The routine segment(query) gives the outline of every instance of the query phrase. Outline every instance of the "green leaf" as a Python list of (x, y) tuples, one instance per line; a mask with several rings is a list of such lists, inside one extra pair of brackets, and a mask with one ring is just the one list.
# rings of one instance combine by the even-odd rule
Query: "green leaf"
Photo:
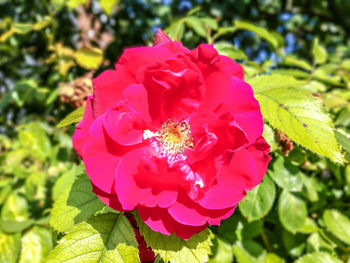
[(177, 263), (188, 262), (198, 263), (203, 262), (207, 262), (210, 251), (210, 247), (212, 244), (211, 240), (213, 236), (212, 232), (208, 228), (197, 234), (193, 236), (187, 241), (186, 241), (181, 238), (177, 237), (174, 233), (169, 236), (156, 232), (151, 229), (141, 220), (139, 216), (135, 212), (135, 217), (137, 221), (140, 232), (143, 236), (148, 246), (151, 246), (154, 253), (159, 255), (165, 262)]
[(37, 30), (37, 31), (41, 30), (51, 24), (52, 21), (50, 17), (48, 16), (46, 17), (45, 17), (40, 21), (36, 22), (33, 26), (33, 30)]
[(326, 228), (335, 236), (342, 241), (348, 245), (350, 245), (350, 219), (338, 211), (334, 209), (330, 210), (325, 210), (324, 215), (323, 213), (323, 218)]
[(279, 197), (278, 208), (278, 213), (280, 221), (285, 229), (292, 233), (296, 233), (298, 229), (304, 225), (307, 218), (307, 208), (305, 202), (291, 193), (286, 190), (283, 190)]
[(196, 34), (202, 37), (205, 37), (206, 35), (206, 31), (203, 22), (199, 18), (192, 16), (185, 18), (185, 22), (187, 26), (195, 31)]
[(219, 238), (217, 238), (212, 241), (214, 241), (213, 250), (214, 250), (212, 254), (213, 256), (209, 259), (209, 263), (231, 263), (233, 260), (232, 245), (224, 241)]
[(169, 36), (172, 39), (174, 39), (178, 41), (181, 41), (182, 38), (184, 33), (185, 28), (183, 20), (178, 20), (170, 25), (169, 27), (165, 29), (165, 31)]
[(321, 263), (341, 263), (342, 261), (324, 252), (313, 252), (315, 253), (306, 254), (294, 262), (297, 263), (316, 263), (314, 262)]
[(302, 255), (304, 251), (306, 246), (305, 241), (305, 236), (300, 234), (294, 235), (289, 232), (284, 230), (282, 234), (283, 243), (286, 250), (289, 255), (293, 257), (298, 257)]
[(94, 47), (82, 47), (74, 53), (74, 57), (78, 64), (82, 67), (86, 69), (97, 69), (101, 64), (103, 60), (103, 54), (102, 50), (99, 49)]
[(235, 60), (243, 60), (247, 59), (247, 58), (243, 51), (240, 50), (235, 48), (232, 44), (224, 42), (219, 42), (214, 45), (214, 48), (218, 51), (220, 55), (223, 55)]
[(26, 125), (21, 126), (18, 136), (21, 144), (24, 148), (29, 150), (31, 155), (37, 159), (43, 161), (50, 155), (51, 151), (51, 144), (44, 127), (42, 123), (33, 122)]
[(273, 253), (269, 253), (266, 255), (265, 262), (266, 263), (285, 263), (285, 260), (282, 258), (281, 258), (277, 255)]
[(35, 226), (25, 233), (22, 238), (21, 243), (21, 251), (19, 263), (41, 263), (43, 260), (49, 253), (53, 246), (51, 232), (47, 229), (39, 226)]
[(28, 207), (27, 200), (15, 192), (13, 192), (8, 198), (2, 208), (1, 213), (1, 218), (5, 220), (22, 221), (24, 221), (29, 218)]
[(327, 252), (332, 253), (334, 249), (334, 247), (323, 238), (320, 234), (320, 233), (317, 232), (310, 235), (307, 240), (307, 251), (310, 252), (324, 251)]
[(139, 262), (138, 251), (138, 244), (132, 227), (126, 217), (121, 214), (108, 213), (93, 217), (86, 221), (76, 225), (60, 240), (58, 242), (59, 244), (50, 253), (45, 262), (49, 263), (68, 262), (66, 261), (90, 263), (98, 262), (102, 263), (119, 262), (124, 263), (131, 262), (129, 263)]
[(72, 124), (75, 123), (79, 122), (82, 118), (84, 113), (85, 107), (85, 105), (78, 108), (69, 114), (57, 124), (57, 128), (61, 128)]
[(320, 46), (319, 39), (317, 38), (315, 38), (313, 45), (312, 52), (313, 58), (314, 56), (314, 61), (318, 64), (322, 64), (326, 62), (327, 58), (327, 52), (325, 48), (321, 45)]
[(255, 33), (259, 36), (267, 41), (272, 47), (276, 49), (279, 45), (279, 41), (275, 38), (274, 34), (272, 34), (265, 29), (266, 28), (259, 27), (247, 22), (239, 21), (235, 21), (234, 25), (235, 27), (235, 29), (239, 29), (251, 31)]
[(12, 27), (15, 33), (21, 34), (25, 34), (29, 32), (33, 29), (33, 25), (28, 23), (14, 23), (13, 22)]
[(319, 200), (318, 189), (318, 180), (313, 177), (305, 177), (304, 175), (303, 182), (303, 192), (306, 196), (311, 202), (315, 202)]
[(201, 18), (202, 22), (212, 29), (215, 30), (217, 30), (218, 26), (218, 24), (216, 20), (212, 18), (208, 17), (204, 17), (206, 18)]
[(120, 0), (101, 0), (99, 1), (101, 6), (105, 13), (109, 16), (111, 15), (114, 7), (119, 4)]
[[(50, 220), (50, 225), (56, 230), (60, 232), (65, 232), (72, 228), (74, 224), (82, 222), (94, 214), (105, 206), (96, 195), (92, 191), (92, 187), (89, 178), (84, 174), (79, 176), (78, 171), (74, 173), (69, 172), (59, 178), (55, 186), (54, 193), (55, 202), (54, 202)], [(58, 189), (63, 189), (60, 191), (56, 190)]]
[(234, 256), (238, 263), (261, 263), (265, 262), (266, 252), (259, 244), (252, 240), (248, 240), (244, 241), (237, 241), (233, 247)]
[(86, 0), (66, 0), (65, 3), (68, 7), (72, 9), (76, 8), (80, 5), (84, 4), (88, 1)]
[(2, 233), (0, 233), (0, 262), (3, 263), (16, 263), (20, 252), (21, 241), (21, 237), (19, 233), (13, 235), (9, 235)]
[(335, 134), (336, 138), (343, 149), (349, 153), (350, 153), (350, 136), (343, 131), (339, 129), (337, 130), (335, 130)]
[(270, 152), (272, 152), (278, 149), (279, 147), (279, 145), (276, 139), (275, 132), (273, 128), (269, 125), (265, 123), (264, 124), (263, 134), (262, 135), (270, 146)]
[(285, 65), (294, 66), (301, 68), (308, 71), (312, 71), (312, 67), (307, 61), (288, 55), (289, 56), (285, 56), (283, 62)]
[(297, 80), (290, 76), (274, 75), (264, 75), (248, 80), (254, 90), (256, 99), (259, 101), (263, 117), (274, 127), (284, 132), (290, 138), (294, 141), (316, 153), (327, 157), (336, 162), (343, 163), (343, 157), (339, 150), (339, 146), (335, 137), (333, 129), (334, 129), (332, 121), (329, 116), (325, 113), (320, 100), (312, 96), (306, 91), (298, 87), (302, 82)]
[(298, 234), (299, 233), (302, 233), (307, 234), (317, 232), (319, 229), (316, 223), (310, 218), (306, 218), (304, 225), (297, 229)]
[(270, 176), (265, 176), (261, 183), (257, 186), (251, 191), (248, 191), (246, 196), (239, 204), (239, 208), (242, 213), (247, 219), (248, 221), (252, 221), (257, 220), (267, 215), (272, 207), (275, 197), (275, 186), (273, 182), (269, 177)]
[(35, 221), (31, 219), (23, 221), (17, 221), (4, 219), (0, 219), (0, 227), (3, 232), (8, 233), (14, 233), (23, 231), (23, 230), (28, 228), (35, 223)]
[(299, 192), (302, 190), (303, 184), (303, 175), (299, 167), (293, 165), (280, 156), (274, 161), (273, 165), (273, 169), (271, 172), (269, 169), (269, 174), (278, 186), (279, 186), (289, 191), (294, 191)]

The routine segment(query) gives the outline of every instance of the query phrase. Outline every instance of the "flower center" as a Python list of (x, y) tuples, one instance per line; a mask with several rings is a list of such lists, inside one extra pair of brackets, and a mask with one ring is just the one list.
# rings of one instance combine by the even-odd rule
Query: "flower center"
[(191, 136), (190, 125), (183, 121), (179, 122), (175, 122), (168, 120), (167, 122), (163, 123), (162, 127), (162, 131), (160, 135), (160, 140), (164, 149), (170, 153), (174, 154), (179, 153), (183, 153), (185, 147), (193, 147), (193, 137)]
[(177, 156), (182, 153), (183, 153), (186, 147), (190, 148), (194, 147), (193, 141), (193, 137), (191, 136), (190, 125), (184, 121), (176, 122), (169, 119), (167, 122), (163, 123), (161, 132), (153, 132), (149, 130), (145, 130), (143, 134), (143, 139), (153, 139), (153, 142), (156, 142), (157, 145), (159, 145), (159, 153), (164, 156)]

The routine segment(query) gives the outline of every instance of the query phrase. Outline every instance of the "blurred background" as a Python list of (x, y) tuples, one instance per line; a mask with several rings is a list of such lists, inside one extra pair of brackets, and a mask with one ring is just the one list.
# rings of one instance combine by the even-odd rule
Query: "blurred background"
[[(124, 49), (132, 46), (151, 45), (157, 28), (162, 28), (174, 39), (182, 41), (184, 45), (191, 49), (201, 43), (213, 43), (219, 52), (232, 58), (244, 66), (246, 77), (269, 73), (277, 73), (307, 81), (309, 91), (322, 102), (336, 125), (338, 140), (348, 161), (350, 149), (349, 137), (350, 123), (350, 0), (228, 0), (224, 1), (194, 0), (18, 0), (0, 0), (0, 206), (1, 210), (0, 233), (0, 262), (42, 262), (61, 236), (49, 226), (49, 216), (55, 196), (52, 190), (58, 178), (79, 163), (79, 159), (72, 149), (71, 140), (75, 125), (69, 125), (79, 120), (84, 100), (92, 92), (91, 79), (107, 68), (111, 68)], [(350, 252), (350, 166), (339, 166), (300, 147), (283, 134), (266, 125), (265, 135), (272, 146), (274, 160), (269, 169), (272, 178), (274, 172), (287, 174), (295, 185), (291, 191), (298, 193), (308, 210), (308, 226), (293, 232), (284, 225), (278, 210), (277, 197), (288, 183), (276, 182), (276, 199), (268, 213), (257, 220), (249, 220), (237, 209), (233, 217), (225, 221), (222, 226), (212, 229), (216, 236), (212, 250), (211, 262), (291, 262), (309, 253), (317, 252), (331, 256), (332, 262), (347, 262)], [(342, 212), (343, 217), (325, 222), (322, 216), (327, 208), (335, 208)], [(70, 118), (64, 119), (72, 111)]]

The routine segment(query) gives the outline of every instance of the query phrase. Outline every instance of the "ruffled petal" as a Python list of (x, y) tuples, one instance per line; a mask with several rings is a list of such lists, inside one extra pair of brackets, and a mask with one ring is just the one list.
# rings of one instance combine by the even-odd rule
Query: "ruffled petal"
[(115, 174), (116, 176), (116, 184), (115, 188), (124, 209), (131, 210), (140, 205), (144, 205), (149, 207), (153, 207), (157, 206), (162, 207), (168, 207), (177, 199), (177, 185), (176, 180), (182, 174), (180, 170), (169, 168), (165, 159), (163, 160), (153, 156), (152, 155), (150, 147), (144, 147), (126, 154), (122, 159)]
[(106, 130), (110, 137), (114, 139), (117, 143), (122, 145), (127, 146), (138, 144), (142, 142), (143, 130), (144, 126), (143, 125), (143, 121), (131, 111), (127, 111), (123, 106), (120, 108), (116, 107), (108, 109), (105, 114), (103, 119), (103, 123)]
[(185, 225), (178, 222), (171, 217), (166, 209), (157, 207), (151, 208), (139, 206), (138, 209), (139, 214), (142, 220), (153, 230), (161, 233), (166, 235), (170, 235), (174, 233), (179, 237), (188, 240), (192, 236), (204, 230), (208, 225), (206, 224), (199, 226), (195, 226)]
[(219, 225), (222, 220), (228, 218), (233, 212), (236, 206), (231, 207), (223, 209), (206, 209), (200, 206), (189, 198), (185, 193), (180, 193), (176, 202), (168, 209), (169, 213), (175, 220), (184, 225), (199, 226), (203, 225), (207, 223), (214, 225)]
[(82, 154), (83, 148), (90, 138), (89, 131), (90, 126), (94, 120), (93, 112), (92, 110), (92, 106), (93, 96), (89, 96), (86, 102), (86, 104), (82, 120), (79, 122), (75, 129), (75, 130), (74, 134), (72, 138), (73, 142), (73, 146), (76, 151), (81, 158)]
[(167, 34), (159, 28), (157, 31), (154, 41), (153, 46), (154, 46), (164, 43), (171, 42), (171, 40)]
[(270, 150), (270, 146), (262, 136), (256, 140), (256, 142), (248, 147), (247, 148), (254, 160), (256, 168), (256, 180), (254, 183), (253, 187), (260, 183), (266, 173), (268, 165), (271, 159), (272, 158), (268, 155)]
[[(86, 171), (92, 183), (102, 190), (107, 193), (112, 193), (113, 189), (114, 181), (114, 174), (117, 166), (120, 160), (120, 157), (112, 153), (108, 147), (114, 147), (107, 144), (103, 129), (103, 115), (94, 121), (90, 129), (90, 134), (93, 138), (86, 144), (83, 150), (83, 161), (85, 165)], [(116, 151), (115, 147), (113, 150)]]
[(231, 112), (235, 120), (244, 131), (251, 142), (255, 141), (262, 134), (263, 130), (263, 121), (260, 109), (258, 102), (253, 95), (253, 91), (249, 84), (236, 77), (231, 77), (229, 86), (226, 93), (222, 100), (220, 107), (215, 110), (218, 114), (221, 112), (225, 113), (228, 109)]
[(197, 202), (206, 209), (221, 209), (234, 206), (236, 204), (246, 195), (245, 191), (250, 189), (257, 184), (259, 179), (257, 174), (257, 170), (254, 158), (249, 151), (245, 149), (242, 149), (233, 153), (229, 165), (222, 168), (216, 179), (216, 183), (213, 184), (204, 195), (202, 199)]
[(189, 53), (188, 49), (184, 48), (180, 42), (172, 41), (149, 47), (138, 47), (125, 49), (115, 66), (117, 70), (123, 68), (129, 72), (137, 81), (136, 83), (141, 83), (143, 80), (143, 73), (145, 69), (151, 65), (156, 64), (160, 62), (164, 62), (165, 59), (173, 57), (179, 53)]
[(219, 68), (224, 69), (231, 74), (231, 76), (237, 77), (238, 78), (244, 80), (244, 70), (242, 66), (236, 63), (231, 59), (225, 56), (220, 56), (220, 61), (215, 65)]
[(107, 70), (102, 73), (97, 77), (93, 79), (94, 96), (93, 105), (93, 110), (95, 118), (96, 118), (105, 112), (107, 108), (111, 107), (117, 103), (118, 101), (122, 99), (122, 93), (125, 88), (130, 85), (136, 82), (136, 81), (128, 72), (125, 67), (121, 67), (116, 70)]

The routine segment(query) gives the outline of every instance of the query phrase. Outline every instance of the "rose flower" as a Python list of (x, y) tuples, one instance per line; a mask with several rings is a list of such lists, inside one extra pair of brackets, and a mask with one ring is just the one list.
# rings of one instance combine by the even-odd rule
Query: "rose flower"
[(112, 208), (119, 211), (137, 210), (142, 220), (152, 229), (167, 235), (173, 233), (186, 240), (209, 225), (219, 225), (222, 220), (228, 218), (233, 212), (246, 193), (260, 183), (265, 173), (270, 160), (269, 147), (262, 135), (263, 123), (259, 105), (253, 94), (252, 88), (244, 81), (244, 73), (242, 67), (229, 58), (218, 54), (212, 45), (202, 44), (191, 51), (184, 47), (180, 42), (172, 41), (160, 30), (152, 47), (139, 47), (126, 49), (117, 62), (114, 70), (106, 70), (93, 80), (93, 95), (88, 98), (83, 118), (77, 126), (73, 138), (73, 146), (83, 161), (94, 191), (102, 201)]

